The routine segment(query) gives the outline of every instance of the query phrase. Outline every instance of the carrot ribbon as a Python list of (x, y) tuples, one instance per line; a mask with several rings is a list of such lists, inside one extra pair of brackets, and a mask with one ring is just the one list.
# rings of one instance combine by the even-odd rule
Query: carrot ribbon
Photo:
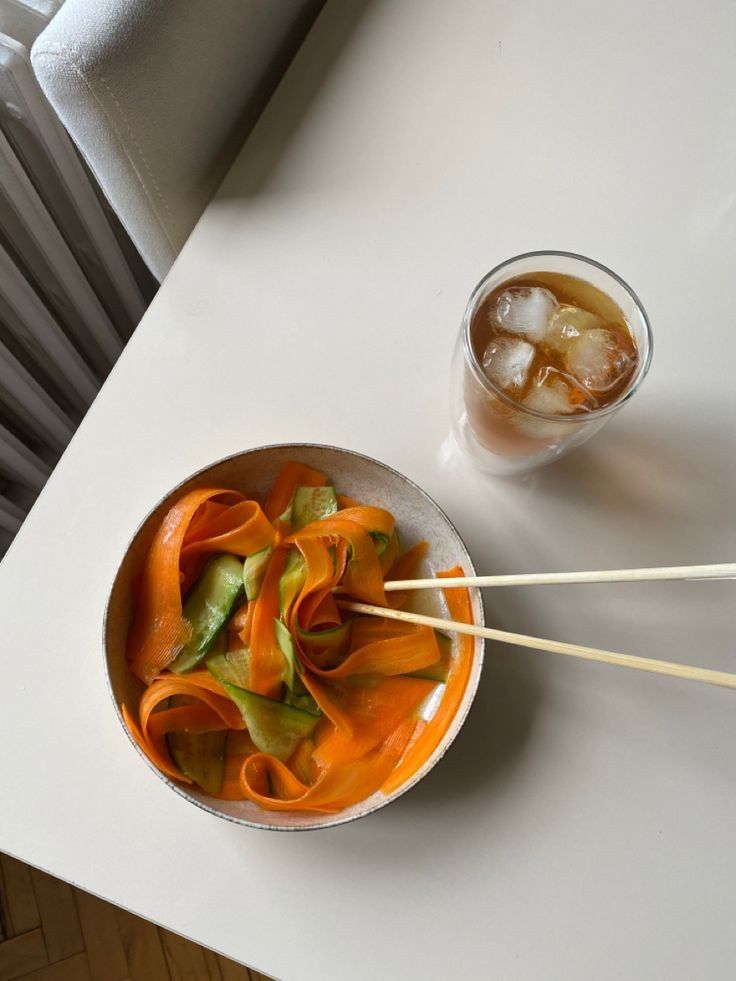
[[(182, 560), (216, 551), (231, 551), (243, 556), (258, 550), (273, 541), (274, 531), (256, 503), (245, 501), (239, 492), (220, 488), (205, 488), (185, 494), (166, 514), (153, 540), (145, 562), (135, 617), (128, 639), (128, 655), (131, 671), (147, 685), (172, 661), (191, 635), (191, 628), (182, 613)], [(204, 504), (209, 506), (206, 514), (197, 516), (198, 511)], [(212, 504), (231, 505), (224, 510), (212, 508)], [(191, 524), (195, 529), (188, 534)]]
[(283, 466), (277, 477), (273, 487), (264, 504), (264, 511), (270, 521), (274, 521), (287, 510), (290, 504), (297, 486), (307, 486), (314, 487), (327, 485), (327, 479), (325, 475), (298, 462), (289, 461)]
[(307, 786), (284, 764), (268, 754), (254, 754), (244, 762), (240, 775), (240, 782), (243, 795), (268, 810), (295, 811), (321, 811), (334, 812), (365, 799), (378, 790), (402, 755), (413, 733), (415, 722), (406, 722), (400, 726), (379, 746), (359, 759), (347, 764), (326, 767), (312, 786)]

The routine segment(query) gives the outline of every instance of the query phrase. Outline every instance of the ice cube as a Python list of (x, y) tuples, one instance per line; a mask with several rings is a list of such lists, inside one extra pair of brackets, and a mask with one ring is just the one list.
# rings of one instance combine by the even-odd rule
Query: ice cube
[(528, 373), (536, 352), (534, 346), (526, 341), (511, 337), (499, 336), (490, 342), (485, 349), (482, 360), (484, 371), (489, 380), (510, 395), (518, 395), (526, 384)]
[(492, 326), (499, 327), (506, 332), (521, 336), (533, 343), (538, 343), (545, 337), (549, 319), (557, 305), (556, 297), (549, 291), (540, 287), (520, 287), (508, 287), (500, 293), (489, 312), (489, 319)]
[(632, 368), (634, 363), (633, 352), (619, 333), (606, 328), (596, 328), (584, 331), (570, 342), (564, 354), (565, 365), (578, 382), (591, 393), (603, 393), (609, 390), (626, 376)]
[[(529, 391), (523, 400), (522, 405), (537, 412), (558, 416), (584, 413), (594, 407), (592, 397), (571, 378), (554, 368), (548, 367), (542, 370), (534, 380)], [(570, 432), (569, 423), (548, 421), (529, 414), (516, 419), (516, 425), (528, 435), (540, 439), (553, 440), (565, 438)]]
[(566, 350), (575, 339), (579, 337), (587, 331), (605, 326), (602, 321), (595, 315), (578, 307), (566, 304), (560, 304), (552, 313), (549, 320), (547, 332), (544, 339), (547, 346), (562, 352)]
[(549, 415), (563, 415), (587, 410), (593, 407), (590, 395), (571, 378), (551, 367), (546, 367), (538, 376), (523, 401), (523, 405), (536, 411)]

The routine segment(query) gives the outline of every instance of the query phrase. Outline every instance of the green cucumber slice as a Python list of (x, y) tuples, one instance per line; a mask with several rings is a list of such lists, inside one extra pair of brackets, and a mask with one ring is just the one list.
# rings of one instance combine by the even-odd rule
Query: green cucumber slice
[(223, 654), (227, 651), (228, 643), (228, 630), (224, 627), (220, 629), (209, 649), (206, 656), (209, 657), (219, 654)]
[(271, 754), (283, 762), (291, 756), (299, 742), (311, 733), (321, 719), (298, 708), (259, 695), (228, 683), (218, 678), (231, 698), (240, 710), (253, 743), (262, 752)]
[(296, 654), (292, 637), (289, 631), (286, 627), (279, 619), (275, 619), (274, 624), (275, 634), (278, 645), (284, 655), (285, 665), (283, 679), (289, 691), (293, 691), (301, 669)]
[(222, 553), (209, 562), (184, 603), (183, 614), (192, 626), (191, 638), (168, 667), (177, 674), (191, 670), (204, 658), (214, 642), (219, 632), (228, 619), (233, 608), (243, 592), (243, 563), (234, 556)]
[(314, 717), (320, 718), (322, 714), (320, 709), (317, 703), (311, 694), (304, 688), (302, 693), (295, 692), (288, 692), (284, 700), (285, 704), (292, 706)]
[(334, 487), (329, 486), (313, 487), (298, 486), (295, 491), (292, 504), (292, 512), (291, 517), (293, 530), (297, 530), (314, 521), (320, 520), (337, 512), (338, 508), (337, 495)]
[(389, 545), (389, 537), (383, 533), (377, 532), (368, 532), (375, 543), (377, 556), (380, 557), (385, 552)]
[(341, 649), (345, 643), (349, 638), (352, 626), (352, 620), (347, 620), (338, 626), (319, 631), (304, 631), (297, 624), (297, 633), (300, 640), (304, 640), (310, 643), (310, 645), (318, 650), (337, 649)]
[(210, 653), (207, 657), (206, 665), (218, 679), (240, 687), (247, 688), (249, 683), (250, 666), (250, 652), (246, 647), (226, 652), (220, 652), (214, 655)]
[(284, 523), (291, 524), (292, 520), (293, 502), (293, 494), (292, 498), (284, 511), (276, 518), (274, 523), (277, 525)]
[(271, 547), (267, 547), (246, 558), (243, 569), (243, 582), (245, 590), (246, 599), (250, 601), (258, 597), (273, 550)]
[(319, 666), (323, 668), (331, 668), (337, 666), (348, 648), (352, 627), (352, 621), (348, 620), (338, 626), (320, 631), (304, 631), (297, 625), (297, 635), (302, 645), (306, 645), (309, 652), (319, 658)]
[(168, 733), (166, 737), (168, 749), (172, 758), (181, 771), (195, 781), (202, 790), (210, 794), (219, 793), (222, 787), (224, 772), (227, 731), (196, 733), (177, 731)]
[(279, 581), (279, 606), (281, 618), (286, 619), (292, 604), (302, 588), (306, 579), (306, 564), (301, 553), (295, 548), (288, 552), (286, 564)]
[(284, 656), (285, 664), (283, 679), (288, 689), (285, 699), (287, 703), (318, 717), (321, 713), (318, 705), (301, 680), (302, 668), (297, 657), (293, 639), (290, 632), (280, 620), (275, 619), (274, 624), (277, 642)]

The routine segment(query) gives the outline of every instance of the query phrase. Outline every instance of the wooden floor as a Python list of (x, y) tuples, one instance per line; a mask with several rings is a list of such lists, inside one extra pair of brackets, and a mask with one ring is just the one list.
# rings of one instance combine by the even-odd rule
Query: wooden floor
[(246, 968), (0, 853), (0, 981), (22, 978), (26, 981), (268, 981), (266, 976)]

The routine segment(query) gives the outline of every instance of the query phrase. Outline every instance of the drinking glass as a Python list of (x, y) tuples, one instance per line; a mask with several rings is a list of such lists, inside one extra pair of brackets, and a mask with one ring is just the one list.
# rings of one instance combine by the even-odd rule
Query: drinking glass
[[(478, 284), (471, 295), (463, 317), (451, 369), (451, 418), (453, 434), (457, 443), (479, 469), (491, 474), (512, 475), (530, 471), (558, 459), (593, 436), (639, 389), (651, 363), (653, 342), (651, 328), (646, 312), (633, 290), (616, 274), (598, 262), (572, 253), (540, 250), (516, 256), (495, 267)], [(550, 415), (522, 405), (513, 399), (487, 377), (472, 345), (471, 330), (475, 313), (491, 291), (510, 280), (539, 273), (559, 273), (588, 283), (612, 299), (623, 313), (637, 348), (638, 357), (636, 367), (625, 387), (611, 403), (584, 413)]]

